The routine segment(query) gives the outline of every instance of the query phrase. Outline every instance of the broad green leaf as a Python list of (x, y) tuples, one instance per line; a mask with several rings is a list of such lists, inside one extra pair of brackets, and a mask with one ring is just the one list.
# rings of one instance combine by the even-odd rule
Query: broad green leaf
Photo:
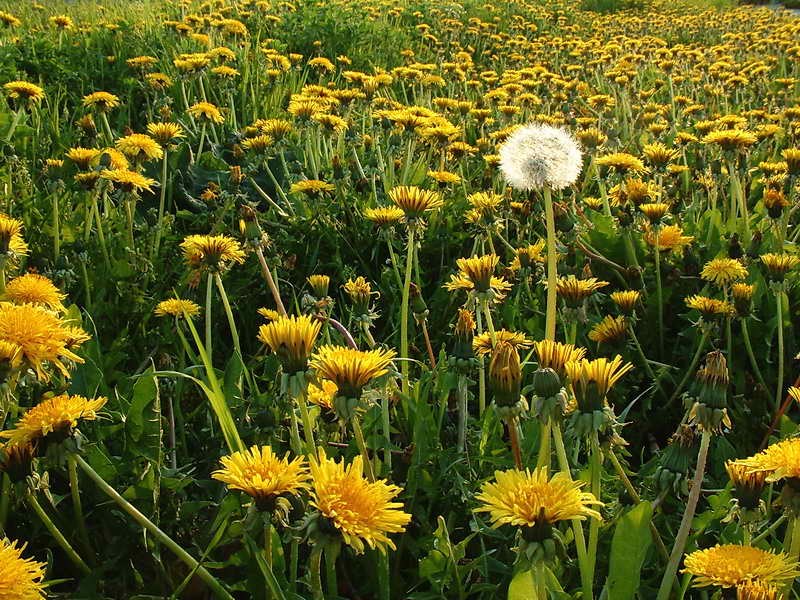
[(608, 594), (608, 600), (632, 600), (639, 586), (641, 568), (648, 549), (652, 541), (649, 526), (652, 515), (652, 505), (647, 501), (643, 501), (627, 513), (618, 521), (612, 541), (609, 574), (607, 582)]
[(162, 433), (160, 401), (157, 382), (152, 365), (143, 375), (136, 380), (133, 387), (133, 399), (126, 418), (126, 431), (128, 435), (129, 447), (133, 453), (160, 464), (161, 454), (161, 441)]

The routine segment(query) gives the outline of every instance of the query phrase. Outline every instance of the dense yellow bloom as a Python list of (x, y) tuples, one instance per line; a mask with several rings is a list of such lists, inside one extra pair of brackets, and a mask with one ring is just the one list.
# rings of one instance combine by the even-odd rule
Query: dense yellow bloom
[(338, 387), (334, 382), (323, 379), (318, 386), (310, 382), (307, 391), (307, 397), (309, 402), (318, 406), (328, 411), (334, 411), (333, 401), (338, 392)]
[(62, 301), (67, 297), (47, 278), (38, 274), (28, 273), (14, 279), (7, 284), (5, 292), (4, 299), (15, 304), (30, 304), (42, 306), (54, 311), (61, 312), (65, 310)]
[(389, 191), (389, 197), (405, 214), (407, 218), (413, 219), (422, 217), (424, 213), (433, 210), (442, 206), (443, 202), (439, 194), (435, 192), (412, 186), (398, 186)]
[(705, 264), (701, 272), (701, 276), (704, 280), (712, 282), (719, 286), (725, 286), (735, 281), (743, 279), (747, 276), (747, 269), (738, 260), (729, 258), (718, 258), (710, 261)]
[(783, 479), (795, 479), (800, 480), (800, 438), (792, 438), (771, 445), (761, 452), (751, 457), (738, 461), (752, 472), (760, 472), (767, 473), (767, 482), (774, 482)]
[(744, 130), (736, 129), (721, 130), (712, 131), (705, 136), (702, 141), (706, 144), (715, 144), (720, 146), (722, 150), (731, 152), (738, 150), (744, 150), (754, 145), (758, 142), (758, 138), (752, 133)]
[(335, 192), (335, 185), (319, 180), (302, 180), (291, 185), (290, 190), (291, 194), (301, 193), (311, 197), (316, 197), (322, 194)]
[(263, 134), (245, 139), (241, 142), (241, 146), (244, 150), (262, 153), (266, 152), (269, 148), (273, 146), (274, 142), (273, 138), (267, 135)]
[(148, 123), (147, 130), (150, 136), (154, 139), (161, 145), (166, 147), (177, 142), (179, 139), (184, 137), (185, 133), (179, 124), (170, 122), (164, 122), (160, 123)]
[(68, 150), (65, 156), (79, 167), (82, 169), (86, 169), (92, 163), (102, 154), (101, 150), (93, 148), (74, 147)]
[(88, 108), (98, 110), (101, 112), (106, 112), (120, 105), (120, 100), (116, 95), (102, 91), (97, 91), (83, 97), (83, 105)]
[(638, 206), (639, 209), (649, 220), (654, 225), (660, 222), (663, 217), (669, 212), (669, 204), (659, 202), (657, 203), (643, 203)]
[(208, 102), (199, 102), (189, 107), (187, 111), (192, 117), (205, 120), (210, 122), (219, 124), (224, 122), (225, 120), (220, 111), (215, 105)]
[(44, 90), (40, 87), (31, 83), (23, 81), (11, 81), (3, 85), (4, 90), (9, 98), (24, 100), (29, 103), (39, 103), (45, 96)]
[(735, 308), (729, 302), (700, 295), (694, 295), (685, 299), (686, 305), (691, 309), (698, 310), (704, 317), (731, 316), (735, 315)]
[(565, 365), (570, 362), (579, 361), (583, 359), (586, 353), (586, 348), (577, 347), (572, 344), (567, 344), (550, 340), (543, 340), (534, 342), (533, 346), (538, 358), (539, 369), (551, 369), (555, 371), (560, 375), (565, 375)]
[(647, 170), (643, 162), (638, 158), (630, 154), (620, 152), (606, 155), (597, 159), (596, 164), (612, 169), (621, 174), (636, 174), (645, 173)]
[(718, 545), (708, 549), (696, 551), (686, 557), (683, 572), (691, 573), (694, 577), (694, 587), (703, 587), (712, 585), (728, 588), (752, 580), (756, 580), (766, 583), (778, 583), (790, 580), (799, 575), (798, 564), (782, 553), (777, 554), (754, 547), (728, 544), (730, 545)]
[(624, 313), (629, 314), (633, 311), (636, 306), (640, 301), (641, 297), (641, 292), (634, 290), (626, 290), (624, 291), (620, 291), (614, 292), (609, 295), (610, 298)]
[(778, 600), (782, 597), (779, 588), (773, 585), (755, 580), (747, 581), (736, 586), (736, 600)]
[(529, 268), (536, 263), (544, 263), (545, 258), (542, 253), (545, 247), (545, 239), (540, 239), (534, 244), (519, 248), (515, 250), (515, 257), (510, 266), (511, 269), (516, 271), (522, 268)]
[(330, 278), (328, 275), (320, 274), (315, 274), (307, 277), (307, 281), (312, 288), (314, 295), (318, 298), (322, 298), (328, 295), (328, 291), (330, 283)]
[(772, 277), (782, 279), (786, 274), (800, 263), (800, 258), (794, 255), (786, 254), (767, 253), (760, 256), (762, 262), (766, 267)]
[(54, 25), (57, 29), (71, 29), (74, 25), (74, 23), (70, 16), (64, 15), (56, 15), (49, 18), (50, 23)]
[(232, 263), (244, 264), (245, 254), (239, 242), (229, 236), (221, 235), (188, 235), (181, 244), (186, 263), (193, 269), (205, 268), (215, 273), (222, 271)]
[(644, 146), (642, 152), (649, 163), (656, 167), (663, 167), (680, 156), (680, 151), (670, 148), (659, 142), (655, 142)]
[(77, 426), (79, 420), (93, 420), (97, 419), (97, 412), (108, 402), (104, 396), (91, 400), (79, 395), (62, 394), (45, 400), (28, 410), (19, 420), (13, 429), (0, 432), (0, 437), (8, 439), (10, 444), (20, 444), (35, 443), (53, 433), (64, 433)]
[(124, 137), (116, 141), (116, 148), (120, 151), (127, 157), (136, 161), (154, 160), (159, 159), (163, 156), (163, 150), (157, 141), (147, 135), (135, 133)]
[(324, 345), (311, 358), (310, 364), (320, 377), (334, 382), (338, 387), (342, 395), (348, 398), (360, 398), (361, 390), (372, 380), (386, 374), (395, 354), (394, 350), (378, 349), (367, 351), (362, 351), (342, 346)]
[(679, 250), (690, 243), (694, 240), (694, 236), (685, 236), (680, 226), (676, 225), (670, 225), (661, 227), (657, 230), (650, 228), (646, 228), (644, 238), (646, 243), (651, 246), (656, 246), (656, 237), (658, 241), (658, 249), (662, 251), (670, 250), (675, 251)]
[(338, 530), (344, 541), (358, 553), (362, 553), (367, 545), (384, 553), (387, 547), (395, 550), (395, 545), (387, 534), (403, 532), (412, 515), (402, 511), (402, 503), (392, 501), (402, 489), (381, 479), (371, 483), (363, 476), (363, 464), (361, 456), (357, 456), (350, 465), (327, 458), (324, 451), (319, 449), (319, 461), (312, 461), (310, 465), (313, 483), (311, 505)]
[(405, 214), (403, 210), (397, 207), (389, 206), (385, 207), (370, 208), (366, 209), (364, 214), (366, 218), (374, 223), (379, 227), (389, 227), (394, 225), (400, 221), (404, 216)]
[(62, 361), (68, 359), (77, 362), (84, 361), (71, 351), (81, 342), (75, 340), (75, 336), (65, 322), (51, 312), (43, 308), (28, 304), (23, 305), (4, 304), (0, 306), (0, 340), (19, 347), (21, 355), (26, 365), (35, 371), (39, 379), (49, 381), (49, 375), (44, 369), (45, 363), (52, 363), (66, 378), (70, 375)]
[(556, 287), (558, 296), (562, 297), (569, 306), (576, 306), (596, 291), (608, 285), (608, 282), (598, 280), (593, 277), (585, 279), (578, 279), (573, 275), (568, 275), (570, 276), (557, 278)]
[(222, 468), (213, 472), (211, 477), (227, 484), (228, 488), (242, 491), (252, 497), (261, 510), (269, 508), (269, 502), (278, 496), (287, 494), (298, 496), (302, 490), (308, 489), (308, 471), (304, 458), (298, 457), (290, 461), (288, 454), (282, 459), (275, 455), (270, 446), (253, 446), (248, 450), (237, 451), (229, 456), (223, 456), (220, 460)]
[(446, 290), (453, 291), (463, 289), (476, 292), (481, 294), (491, 292), (494, 299), (502, 300), (512, 286), (504, 278), (494, 276), (494, 272), (499, 262), (499, 258), (495, 253), (482, 256), (474, 256), (470, 258), (461, 258), (457, 260), (458, 273), (450, 276), (450, 281), (443, 286)]
[(258, 339), (269, 347), (280, 359), (284, 369), (290, 375), (307, 369), (308, 361), (321, 328), (321, 321), (308, 315), (280, 317), (259, 328)]
[(601, 519), (600, 515), (592, 506), (603, 505), (591, 493), (581, 492), (582, 482), (576, 482), (563, 472), (556, 473), (552, 478), (548, 479), (547, 468), (543, 467), (532, 472), (527, 469), (523, 472), (518, 470), (496, 471), (494, 475), (494, 482), (487, 482), (482, 485), (481, 491), (475, 498), (483, 504), (474, 512), (488, 512), (495, 528), (506, 524), (531, 527), (544, 524), (551, 525), (563, 520), (592, 518)]
[(593, 327), (588, 334), (589, 339), (599, 344), (606, 343), (622, 339), (627, 336), (628, 326), (627, 319), (623, 316), (615, 316), (608, 315)]
[(106, 169), (101, 172), (101, 177), (119, 186), (126, 192), (139, 192), (143, 191), (152, 192), (152, 186), (157, 184), (156, 181), (137, 172), (126, 169)]
[(633, 368), (632, 363), (623, 363), (622, 357), (618, 355), (612, 359), (602, 358), (591, 360), (583, 358), (579, 360), (566, 363), (564, 369), (571, 382), (576, 395), (585, 395), (592, 388), (596, 391), (600, 398), (604, 398), (619, 379)]
[(159, 302), (154, 311), (156, 316), (174, 316), (179, 317), (183, 316), (192, 317), (200, 313), (200, 306), (190, 300), (174, 298)]
[(0, 23), (7, 27), (13, 27), (21, 25), (22, 21), (10, 13), (4, 11), (0, 11)]
[[(504, 343), (510, 345), (515, 348), (522, 349), (528, 348), (534, 343), (526, 337), (524, 333), (509, 331), (505, 329), (500, 329), (495, 332), (495, 338), (496, 344)], [(473, 338), (473, 351), (478, 356), (484, 356), (490, 354), (493, 349), (492, 337), (490, 332), (486, 332)], [(466, 311), (467, 315), (471, 318), (471, 313)]]
[(28, 254), (28, 247), (21, 234), (23, 226), (23, 222), (0, 212), (0, 255), (10, 256), (12, 258)]
[(22, 552), (25, 548), (25, 544), (19, 546), (17, 541), (11, 541), (5, 538), (0, 538), (0, 600), (42, 600), (46, 597), (43, 582), (45, 574), (46, 563), (37, 562), (31, 559), (22, 559)]

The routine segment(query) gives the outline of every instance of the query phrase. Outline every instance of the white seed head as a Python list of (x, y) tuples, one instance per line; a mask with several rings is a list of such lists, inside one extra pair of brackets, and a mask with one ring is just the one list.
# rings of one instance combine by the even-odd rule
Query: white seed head
[(526, 191), (548, 187), (555, 190), (560, 190), (574, 183), (580, 174), (582, 167), (582, 154), (579, 144), (567, 130), (538, 123), (531, 123), (515, 131), (500, 148), (500, 168), (505, 180), (515, 189)]

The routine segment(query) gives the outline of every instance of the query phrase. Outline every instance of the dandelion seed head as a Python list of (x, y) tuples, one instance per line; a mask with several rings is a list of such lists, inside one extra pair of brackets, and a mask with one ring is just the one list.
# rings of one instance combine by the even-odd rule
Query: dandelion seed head
[(558, 190), (567, 187), (575, 182), (580, 174), (582, 166), (582, 154), (578, 143), (566, 129), (536, 123), (532, 123), (516, 130), (500, 148), (500, 168), (504, 178), (513, 188), (526, 191), (547, 187)]

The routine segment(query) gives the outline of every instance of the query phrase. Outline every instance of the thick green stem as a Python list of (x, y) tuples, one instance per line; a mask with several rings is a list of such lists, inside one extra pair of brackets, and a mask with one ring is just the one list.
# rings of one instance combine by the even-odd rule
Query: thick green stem
[(26, 494), (26, 499), (28, 504), (38, 516), (49, 532), (71, 561), (86, 575), (90, 574), (91, 570), (66, 539), (38, 502), (33, 491), (28, 490)]
[(71, 496), (73, 505), (73, 510), (77, 524), (79, 535), (91, 561), (92, 559), (93, 551), (81, 503), (77, 466), (74, 455), (68, 456), (68, 466)]
[(404, 394), (408, 394), (409, 384), (408, 378), (409, 372), (408, 358), (409, 354), (408, 331), (410, 288), (413, 264), (414, 232), (413, 226), (408, 228), (408, 242), (406, 262), (405, 278), (402, 292), (401, 315), (401, 351), (400, 356), (401, 360), (402, 390)]
[(546, 314), (545, 339), (554, 341), (556, 331), (557, 293), (556, 286), (557, 274), (556, 239), (554, 214), (552, 197), (549, 187), (544, 187), (544, 196), (546, 219), (547, 249), (547, 291)]
[(658, 227), (655, 227), (654, 257), (656, 281), (657, 301), (657, 322), (659, 346), (659, 357), (662, 357), (664, 353), (664, 339), (663, 316), (663, 296), (660, 263), (660, 259), (659, 236), (660, 232)]
[(551, 447), (550, 443), (551, 439), (551, 435), (552, 419), (548, 419), (546, 423), (540, 423), (540, 437), (536, 468), (539, 469), (545, 466), (549, 472), (551, 461)]
[(201, 156), (203, 149), (205, 137), (206, 129), (206, 124), (204, 121), (201, 126), (200, 136), (199, 139), (197, 155), (196, 156), (198, 161)]
[(0, 535), (5, 535), (5, 526), (9, 510), (11, 493), (11, 482), (7, 473), (0, 473), (0, 479), (2, 479), (2, 484), (0, 487)]
[[(478, 357), (479, 365), (479, 416), (482, 417), (486, 407), (486, 392), (485, 369), (485, 360), (482, 355)], [(475, 314), (478, 335), (483, 334), (482, 314), (481, 310), (477, 310)]]
[(390, 398), (388, 393), (383, 393), (381, 399), (382, 427), (384, 434), (384, 441), (385, 445), (384, 454), (384, 462), (387, 472), (391, 473), (392, 467), (391, 436), (390, 405)]
[(317, 455), (312, 422), (310, 416), (304, 390), (300, 389), (295, 392), (294, 397), (300, 409), (301, 417), (303, 422), (304, 434), (306, 445), (306, 450), (309, 460), (315, 460)]
[(54, 261), (58, 261), (60, 254), (60, 226), (59, 203), (59, 194), (53, 194), (52, 199), (52, 220), (54, 251)]
[[(589, 559), (587, 555), (586, 542), (581, 521), (577, 519), (573, 519), (572, 524), (579, 564), (583, 596), (584, 600), (592, 600), (593, 596), (593, 590)], [(563, 440), (560, 423), (553, 422), (551, 429), (556, 450), (556, 453), (561, 471), (571, 480), (572, 478), (567, 455)]]
[(357, 445), (361, 454), (367, 478), (370, 482), (374, 482), (376, 480), (372, 464), (368, 452), (362, 429), (361, 428), (358, 414), (354, 415), (351, 420), (353, 430)]
[(694, 478), (681, 523), (670, 555), (670, 559), (664, 573), (656, 600), (668, 600), (672, 585), (689, 536), (691, 525), (699, 499), (705, 468), (711, 436), (711, 431), (703, 429)]
[(217, 598), (225, 600), (235, 600), (232, 596), (215, 577), (187, 552), (158, 527), (126, 500), (97, 473), (82, 457), (76, 456), (77, 463), (102, 491), (112, 499), (140, 525), (147, 530), (182, 561), (189, 569), (195, 571), (198, 577), (205, 582)]
[(468, 385), (466, 375), (460, 374), (458, 376), (457, 390), (458, 416), (458, 450), (462, 455), (466, 449), (466, 433), (468, 417)]
[(159, 250), (162, 233), (164, 213), (165, 209), (167, 185), (168, 153), (164, 151), (161, 174), (160, 189), (160, 196), (155, 238), (151, 258), (157, 256)]
[[(591, 492), (597, 500), (600, 500), (601, 494), (601, 473), (603, 461), (603, 454), (599, 442), (597, 432), (592, 432), (591, 443), (591, 455), (590, 459), (591, 475)], [(592, 582), (594, 581), (597, 553), (597, 547), (599, 539), (599, 519), (590, 519), (589, 528), (589, 536), (587, 553), (589, 561), (589, 569)]]
[(212, 331), (212, 301), (213, 279), (213, 275), (209, 272), (207, 279), (205, 306), (205, 352), (209, 358), (209, 362), (213, 360)]
[(280, 314), (285, 317), (287, 316), (287, 312), (282, 302), (279, 289), (275, 281), (267, 264), (261, 247), (257, 246), (256, 251), (263, 274), (271, 293), (276, 304), (277, 309)]
[(514, 459), (516, 469), (521, 471), (523, 468), (517, 425), (515, 418), (509, 416), (506, 420), (512, 452)]
[(322, 586), (322, 580), (321, 573), (323, 548), (321, 544), (318, 543), (313, 546), (309, 564), (310, 577), (313, 599), (316, 600), (324, 600), (324, 594)]
[(784, 346), (783, 301), (783, 292), (775, 292), (776, 301), (777, 321), (778, 345), (778, 366), (777, 381), (775, 399), (775, 411), (779, 410), (781, 403), (783, 390), (784, 368), (784, 355), (785, 351)]

